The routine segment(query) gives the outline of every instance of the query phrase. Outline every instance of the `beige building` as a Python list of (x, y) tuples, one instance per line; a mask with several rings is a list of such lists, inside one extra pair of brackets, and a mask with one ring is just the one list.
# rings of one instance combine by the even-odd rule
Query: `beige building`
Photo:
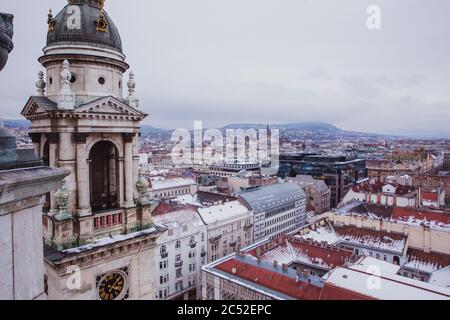
[(324, 213), (330, 210), (331, 198), (331, 192), (330, 190), (323, 180), (319, 180), (315, 179), (312, 176), (298, 175), (293, 178), (288, 178), (288, 181), (295, 183), (304, 189), (304, 190), (307, 195), (307, 203), (314, 208), (314, 211), (319, 214)]
[(120, 36), (113, 22), (104, 11), (104, 0), (81, 0), (69, 4), (56, 16), (49, 15), (47, 42), (43, 56), (38, 59), (46, 71), (46, 81), (41, 72), (37, 83), (38, 95), (30, 97), (21, 114), (31, 122), (30, 134), (36, 152), (48, 166), (63, 168), (70, 171), (64, 187), (57, 192), (48, 194), (43, 216), (44, 226), (46, 282), (49, 299), (79, 299), (94, 300), (151, 299), (155, 298), (153, 273), (155, 241), (158, 235), (151, 218), (152, 205), (145, 198), (149, 182), (139, 178), (138, 167), (139, 162), (138, 145), (140, 122), (147, 116), (139, 110), (138, 100), (134, 95), (135, 87), (134, 76), (131, 72), (127, 85), (130, 92), (126, 98), (122, 97), (123, 75), (129, 67), (123, 54)]
[(215, 261), (251, 244), (253, 240), (252, 229), (253, 218), (251, 212), (243, 205), (238, 201), (231, 201), (225, 203), (198, 209), (199, 215), (207, 226), (208, 243), (207, 244), (208, 262)]
[(196, 183), (194, 180), (185, 178), (172, 178), (156, 177), (151, 179), (149, 190), (149, 195), (151, 198), (162, 199), (170, 199), (175, 198), (179, 196), (186, 195), (194, 195), (197, 191), (198, 188)]

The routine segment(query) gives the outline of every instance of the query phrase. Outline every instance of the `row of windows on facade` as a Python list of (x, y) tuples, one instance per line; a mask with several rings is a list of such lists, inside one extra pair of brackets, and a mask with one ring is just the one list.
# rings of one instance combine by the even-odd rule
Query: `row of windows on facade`
[[(169, 274), (165, 274), (167, 275), (160, 276), (160, 286), (169, 282)], [(177, 268), (175, 272), (175, 277), (176, 279), (184, 277), (183, 276), (182, 267), (178, 268)], [(189, 272), (196, 272), (197, 270), (197, 264), (195, 263), (191, 263), (193, 264), (189, 264)]]
[(230, 233), (237, 230), (241, 230), (244, 226), (245, 227), (251, 226), (251, 219), (247, 219), (243, 226), (243, 221), (240, 221), (233, 224), (229, 225), (225, 228), (222, 229), (218, 231), (212, 232), (209, 234), (210, 238), (212, 238)]
[(228, 254), (232, 254), (235, 252), (236, 252), (241, 249), (241, 245), (239, 244), (235, 246), (237, 247), (231, 247), (230, 251), (227, 250), (229, 249), (224, 249), (223, 251), (223, 255), (220, 258), (219, 255), (217, 245), (213, 245), (211, 249), (212, 253), (212, 261), (213, 261), (217, 260), (222, 257), (226, 257)]
[[(182, 228), (182, 232), (187, 232), (189, 229), (188, 225), (186, 224), (184, 224)], [(174, 234), (174, 229), (169, 229), (168, 232), (168, 236), (173, 236)], [(201, 234), (202, 240), (200, 241), (204, 241), (204, 233)]]
[(179, 190), (175, 190), (166, 192), (160, 192), (156, 194), (155, 195), (156, 198), (160, 198), (173, 196), (177, 196), (184, 195), (190, 193), (190, 189), (181, 189), (183, 190), (177, 189)]
[(266, 212), (265, 217), (267, 218), (281, 213), (284, 212), (295, 209), (296, 208), (301, 206), (303, 204), (300, 202), (292, 202), (294, 203), (287, 204), (279, 207), (270, 211)]
[(292, 227), (282, 232), (276, 233), (278, 234), (270, 235), (274, 232), (279, 230), (273, 230), (273, 232), (271, 228), (271, 230), (264, 231), (260, 233), (256, 233), (255, 235), (255, 239), (258, 239), (271, 235), (271, 239), (274, 239), (290, 233), (295, 231), (300, 227), (296, 224)]
[[(166, 299), (168, 296), (169, 290), (167, 289), (161, 290), (163, 289), (159, 290), (159, 299)], [(175, 291), (178, 292), (182, 291), (184, 290), (184, 286), (182, 281), (180, 281), (175, 284)], [(194, 279), (188, 281), (188, 287), (192, 287), (196, 286), (197, 281)]]
[[(162, 245), (160, 249), (160, 251), (161, 255), (165, 255), (168, 253), (166, 245)], [(192, 246), (190, 247), (196, 246), (196, 244), (195, 237), (191, 237), (189, 240), (188, 246)], [(182, 245), (181, 241), (179, 240), (175, 242), (175, 249), (177, 250), (181, 249)], [(200, 241), (204, 241), (204, 234), (202, 233), (201, 239), (203, 239)], [(204, 252), (204, 247), (202, 247), (202, 252)]]
[(280, 216), (276, 218), (265, 222), (265, 227), (269, 227), (270, 226), (278, 223), (292, 218), (296, 216), (297, 215), (302, 213), (302, 210), (297, 210), (295, 211), (285, 215)]

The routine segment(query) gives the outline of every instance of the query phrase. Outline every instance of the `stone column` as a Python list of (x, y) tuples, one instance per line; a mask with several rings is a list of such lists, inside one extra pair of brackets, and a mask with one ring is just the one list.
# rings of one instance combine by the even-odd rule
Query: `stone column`
[(119, 177), (118, 196), (119, 206), (122, 207), (124, 206), (124, 199), (125, 195), (124, 188), (125, 190), (124, 173), (124, 158), (120, 158), (119, 161)]
[[(46, 135), (48, 143), (49, 143), (49, 166), (55, 168), (59, 167), (58, 166), (58, 152), (57, 154), (59, 139), (59, 133), (47, 133)], [(50, 193), (50, 207), (49, 216), (53, 216), (58, 213), (59, 210), (54, 193)]]
[(72, 134), (71, 132), (61, 132), (60, 135), (58, 152), (59, 156), (58, 161), (58, 167), (61, 168), (68, 169), (71, 173), (66, 179), (66, 187), (69, 192), (68, 207), (68, 211), (72, 214), (75, 212), (77, 203), (77, 196), (76, 167), (76, 147), (73, 143)]
[(76, 151), (77, 173), (77, 183), (78, 205), (78, 216), (81, 217), (91, 214), (90, 201), (89, 170), (88, 169), (87, 160), (88, 156), (86, 152), (86, 140), (88, 135), (85, 133), (75, 133), (75, 141), (77, 145)]
[(42, 158), (41, 155), (40, 148), (41, 150), (41, 134), (39, 133), (29, 133), (30, 138), (31, 138), (34, 150), (36, 155), (40, 158)]
[(140, 161), (139, 152), (139, 136), (137, 133), (134, 137), (133, 146), (133, 177), (134, 197), (135, 199), (139, 198), (139, 193), (137, 189), (137, 184), (139, 180), (139, 159)]
[(133, 183), (134, 179), (133, 170), (133, 142), (134, 134), (130, 133), (125, 133), (127, 134), (123, 134), (123, 138), (125, 145), (124, 173), (125, 179), (125, 201), (124, 206), (128, 208), (135, 206), (134, 199), (134, 188)]

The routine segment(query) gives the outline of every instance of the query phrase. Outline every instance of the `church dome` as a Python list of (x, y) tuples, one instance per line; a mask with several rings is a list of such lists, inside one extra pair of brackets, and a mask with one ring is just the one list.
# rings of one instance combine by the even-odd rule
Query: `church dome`
[(70, 0), (63, 10), (54, 17), (50, 11), (49, 15), (48, 24), (47, 47), (63, 45), (87, 45), (114, 50), (122, 53), (122, 42), (117, 28), (109, 16), (103, 9), (105, 0)]

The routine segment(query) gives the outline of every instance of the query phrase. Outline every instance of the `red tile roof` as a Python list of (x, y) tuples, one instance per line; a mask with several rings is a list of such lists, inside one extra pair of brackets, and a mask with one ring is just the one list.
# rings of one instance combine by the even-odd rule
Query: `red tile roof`
[(298, 282), (294, 279), (276, 272), (273, 272), (266, 269), (257, 267), (234, 259), (230, 259), (216, 266), (217, 269), (239, 278), (246, 280), (264, 287), (281, 293), (298, 300), (318, 300), (321, 292), (321, 288), (311, 284), (303, 282)]
[(298, 251), (302, 254), (306, 255), (313, 260), (314, 259), (320, 259), (328, 265), (335, 267), (344, 265), (353, 255), (353, 252), (349, 250), (321, 246), (317, 244), (311, 244), (304, 241), (294, 240), (289, 242), (295, 250)]
[(347, 236), (353, 236), (357, 238), (361, 238), (362, 239), (366, 237), (374, 238), (382, 240), (386, 237), (391, 239), (400, 241), (401, 240), (406, 240), (407, 236), (403, 234), (397, 233), (390, 233), (383, 231), (378, 231), (371, 229), (365, 228), (361, 228), (354, 226), (348, 226), (336, 227), (335, 225), (335, 230), (338, 235), (343, 238)]
[(432, 201), (438, 201), (439, 197), (439, 196), (437, 192), (423, 192), (422, 195), (423, 200)]
[[(288, 241), (294, 252), (294, 256), (291, 255), (292, 260), (288, 263), (296, 262), (300, 263), (304, 262), (308, 262), (312, 264), (318, 263), (320, 260), (320, 265), (332, 268), (344, 265), (353, 255), (352, 251), (344, 249), (338, 249), (337, 247), (327, 246), (323, 246), (317, 243), (309, 243), (308, 241), (295, 239), (289, 239)], [(285, 238), (286, 237), (282, 237), (273, 241), (274, 247), (268, 251), (279, 251), (279, 256), (283, 256), (282, 252), (289, 252)], [(256, 258), (258, 250), (261, 250), (261, 259), (266, 257), (263, 246), (263, 245), (248, 252)], [(274, 258), (267, 262), (274, 263)], [(302, 260), (297, 260), (298, 256), (302, 258)], [(276, 257), (277, 253), (270, 256)], [(283, 239), (281, 243), (280, 243), (279, 239)], [(304, 259), (310, 261), (302, 261)]]
[(393, 211), (392, 218), (393, 220), (408, 221), (410, 217), (418, 220), (422, 220), (433, 221), (444, 224), (450, 225), (450, 215), (443, 212), (432, 211), (420, 210), (409, 208), (396, 207)]
[(402, 196), (415, 191), (416, 187), (412, 186), (402, 185), (398, 183), (393, 182), (387, 183), (385, 183), (377, 181), (375, 182), (365, 181), (352, 187), (352, 190), (357, 193), (382, 193), (383, 189), (384, 186), (388, 184), (396, 188), (396, 193), (394, 194)]
[(195, 205), (183, 204), (177, 204), (173, 203), (161, 202), (158, 206), (152, 213), (153, 216), (155, 216), (183, 210), (197, 210), (198, 207), (194, 206)]
[(433, 252), (427, 253), (420, 250), (410, 248), (407, 252), (407, 260), (409, 261), (413, 260), (414, 261), (420, 261), (426, 263), (433, 264), (439, 266), (439, 268), (444, 268), (450, 265), (450, 255), (443, 254), (439, 253), (435, 253)]
[(374, 298), (360, 294), (359, 293), (342, 288), (337, 287), (330, 284), (326, 283), (322, 290), (322, 292), (319, 299), (322, 300), (335, 300), (333, 301), (340, 300), (376, 300)]

